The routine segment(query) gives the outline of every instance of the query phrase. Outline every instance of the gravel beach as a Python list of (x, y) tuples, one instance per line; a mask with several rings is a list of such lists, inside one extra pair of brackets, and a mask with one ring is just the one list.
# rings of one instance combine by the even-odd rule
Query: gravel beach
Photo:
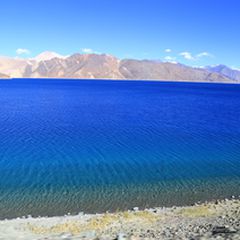
[(187, 239), (191, 240), (198, 239), (229, 239), (240, 240), (240, 199), (233, 197), (230, 201), (228, 199), (206, 203), (196, 204), (194, 206), (163, 208), (156, 208), (141, 210), (137, 208), (128, 211), (111, 213), (97, 214), (92, 215), (81, 213), (75, 216), (51, 217), (32, 218), (31, 216), (9, 220), (0, 221), (0, 240), (10, 240), (21, 239), (28, 240), (32, 239), (43, 240), (48, 240), (63, 239), (67, 240), (82, 239), (109, 240), (116, 239), (120, 240), (127, 239), (131, 240), (146, 239)]

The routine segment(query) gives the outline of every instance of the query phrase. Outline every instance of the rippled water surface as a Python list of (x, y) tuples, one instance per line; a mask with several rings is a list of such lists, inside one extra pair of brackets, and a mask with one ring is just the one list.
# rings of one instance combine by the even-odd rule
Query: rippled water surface
[(142, 207), (180, 205), (192, 203), (199, 200), (207, 200), (240, 194), (240, 85), (145, 82), (50, 80), (21, 80), (0, 81), (0, 218), (20, 216), (30, 214), (35, 216), (75, 214), (81, 211), (90, 212), (100, 212), (108, 210), (125, 209), (137, 206)]

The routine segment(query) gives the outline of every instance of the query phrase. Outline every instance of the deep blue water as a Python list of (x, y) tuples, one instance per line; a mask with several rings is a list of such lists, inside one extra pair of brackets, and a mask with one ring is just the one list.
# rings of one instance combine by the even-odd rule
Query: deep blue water
[(240, 194), (240, 85), (189, 83), (180, 83), (127, 81), (85, 81), (63, 80), (16, 80), (0, 81), (0, 218), (21, 216), (29, 214), (46, 216), (61, 215), (68, 213), (75, 214), (81, 211), (90, 212), (100, 212), (108, 210), (125, 209), (137, 206), (141, 207), (183, 205), (205, 200), (227, 197)]

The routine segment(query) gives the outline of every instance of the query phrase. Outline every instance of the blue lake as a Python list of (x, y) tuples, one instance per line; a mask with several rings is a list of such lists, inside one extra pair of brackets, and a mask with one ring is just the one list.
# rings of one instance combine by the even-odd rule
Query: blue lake
[(166, 206), (190, 204), (195, 202), (227, 197), (240, 194), (240, 85), (130, 81), (97, 81), (16, 79), (0, 81), (0, 218), (9, 218), (31, 214), (35, 216), (74, 214), (83, 211), (88, 213), (128, 209), (136, 206), (143, 207)]

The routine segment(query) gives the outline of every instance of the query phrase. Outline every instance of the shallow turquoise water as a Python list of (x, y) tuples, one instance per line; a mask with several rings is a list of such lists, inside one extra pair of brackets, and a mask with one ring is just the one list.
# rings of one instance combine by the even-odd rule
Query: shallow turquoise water
[(0, 81), (0, 218), (23, 216), (28, 214), (45, 216), (62, 215), (69, 212), (73, 214), (83, 211), (88, 212), (100, 212), (108, 210), (125, 209), (136, 206), (143, 207), (181, 205), (198, 201), (227, 197), (240, 194), (240, 85), (144, 82), (49, 80), (16, 80)]

